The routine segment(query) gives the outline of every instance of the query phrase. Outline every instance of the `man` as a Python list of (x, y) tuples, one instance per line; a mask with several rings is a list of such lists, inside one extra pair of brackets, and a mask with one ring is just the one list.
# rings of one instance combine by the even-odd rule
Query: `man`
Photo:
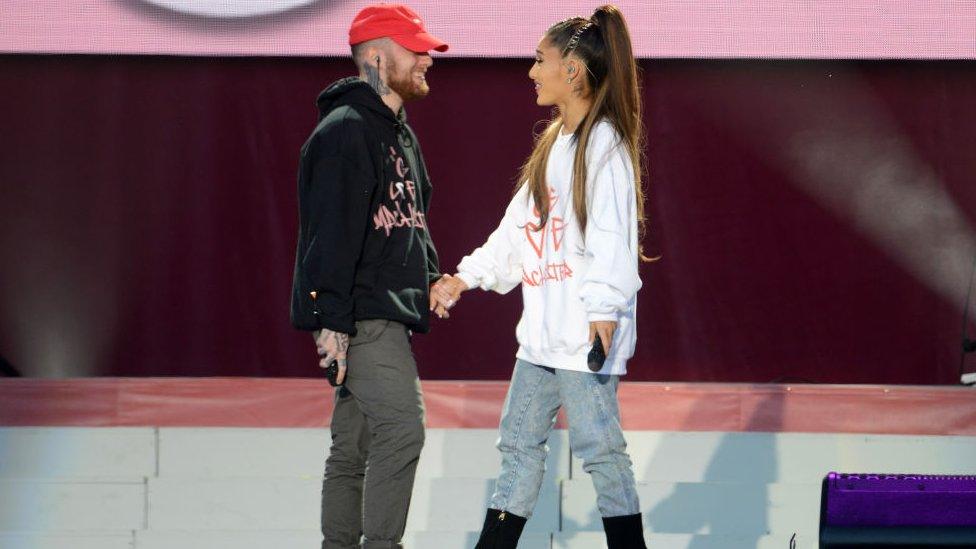
[(448, 45), (426, 32), (418, 14), (403, 5), (375, 5), (361, 10), (350, 27), (349, 40), (359, 76), (341, 79), (319, 95), (320, 122), (302, 148), (299, 172), (300, 227), (291, 305), (291, 321), (296, 328), (313, 331), (322, 368), (338, 364), (336, 395), (331, 427), (332, 445), (326, 464), (322, 495), (323, 549), (360, 548), (381, 549), (401, 547), (416, 467), (424, 439), (424, 409), (416, 365), (410, 347), (411, 332), (428, 332), (431, 306), (429, 287), (440, 278), (437, 256), (426, 226), (431, 186), (417, 140), (404, 118), (403, 103), (426, 96), (430, 90), (424, 76), (432, 64), (429, 50), (447, 51)]

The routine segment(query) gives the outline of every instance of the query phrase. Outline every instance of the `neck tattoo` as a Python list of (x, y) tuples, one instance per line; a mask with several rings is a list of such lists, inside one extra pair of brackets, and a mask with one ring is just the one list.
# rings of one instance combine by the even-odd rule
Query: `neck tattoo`
[(381, 78), (379, 72), (378, 68), (368, 64), (364, 66), (363, 70), (365, 74), (365, 80), (369, 86), (375, 90), (378, 95), (383, 96), (390, 94), (391, 90)]

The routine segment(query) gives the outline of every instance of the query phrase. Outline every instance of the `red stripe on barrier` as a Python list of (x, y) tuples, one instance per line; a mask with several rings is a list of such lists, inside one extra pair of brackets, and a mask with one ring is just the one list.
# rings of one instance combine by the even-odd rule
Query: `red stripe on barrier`
[[(976, 435), (976, 390), (958, 387), (933, 387), (879, 386), (622, 383), (619, 395), (623, 427), (630, 430), (701, 431), (820, 432), (936, 435)], [(0, 380), (0, 426), (107, 426), (290, 427), (327, 427), (331, 416), (332, 389), (322, 380), (305, 379), (245, 378), (95, 378), (57, 380), (25, 379)], [(507, 386), (504, 382), (429, 381), (423, 384), (429, 428), (497, 428)]]

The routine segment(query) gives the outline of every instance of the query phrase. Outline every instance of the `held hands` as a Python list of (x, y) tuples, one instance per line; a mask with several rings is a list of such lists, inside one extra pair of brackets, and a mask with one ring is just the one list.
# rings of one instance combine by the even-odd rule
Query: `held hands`
[(608, 356), (617, 324), (615, 321), (590, 321), (589, 340), (589, 344), (592, 345), (596, 335), (599, 335), (604, 347), (604, 353)]
[(430, 310), (434, 312), (440, 318), (450, 318), (448, 311), (459, 301), (462, 292), (469, 289), (460, 277), (445, 274), (436, 282), (431, 286), (430, 293)]
[(349, 345), (349, 334), (324, 329), (313, 335), (315, 336), (317, 352), (320, 357), (319, 366), (324, 369), (328, 368), (332, 361), (335, 360), (338, 366), (338, 374), (336, 380), (336, 385), (341, 385), (345, 378), (347, 366), (347, 353)]

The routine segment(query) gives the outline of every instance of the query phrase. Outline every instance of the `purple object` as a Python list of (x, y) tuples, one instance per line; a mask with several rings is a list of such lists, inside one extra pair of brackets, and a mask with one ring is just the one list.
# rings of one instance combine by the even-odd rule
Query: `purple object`
[(830, 472), (824, 480), (821, 523), (833, 526), (976, 526), (976, 476), (952, 476), (897, 474), (847, 474)]

